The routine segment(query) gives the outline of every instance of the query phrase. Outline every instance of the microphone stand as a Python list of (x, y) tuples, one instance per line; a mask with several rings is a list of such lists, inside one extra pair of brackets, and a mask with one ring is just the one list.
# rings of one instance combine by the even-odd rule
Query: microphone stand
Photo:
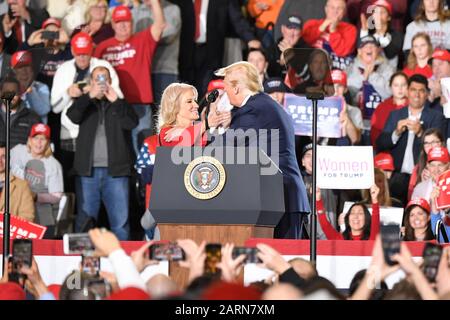
[(10, 249), (10, 112), (11, 102), (15, 96), (15, 92), (6, 92), (0, 97), (5, 105), (6, 109), (5, 122), (6, 122), (5, 127), (6, 146), (5, 151), (5, 177), (4, 188), (5, 198), (4, 202), (3, 225), (3, 253), (2, 270), (3, 276), (7, 270), (7, 258), (9, 257)]
[(313, 147), (312, 152), (312, 179), (311, 212), (310, 235), (310, 262), (316, 265), (317, 255), (317, 212), (316, 203), (317, 173), (316, 167), (317, 161), (317, 125), (318, 103), (319, 100), (324, 100), (324, 93), (307, 93), (306, 98), (312, 102), (313, 113), (312, 126), (312, 143)]

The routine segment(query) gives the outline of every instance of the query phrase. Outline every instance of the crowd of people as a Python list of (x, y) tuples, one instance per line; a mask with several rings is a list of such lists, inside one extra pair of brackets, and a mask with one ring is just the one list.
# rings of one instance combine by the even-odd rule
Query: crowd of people
[[(58, 238), (58, 211), (64, 193), (74, 193), (76, 200), (75, 232), (83, 232), (94, 226), (101, 226), (101, 211), (106, 213), (110, 239), (158, 239), (158, 229), (149, 209), (156, 150), (158, 146), (203, 146), (223, 139), (210, 139), (211, 134), (227, 136), (234, 129), (279, 129), (279, 151), (268, 150), (283, 173), (286, 213), (275, 230), (276, 238), (308, 239), (311, 193), (317, 194), (318, 239), (373, 240), (379, 238), (381, 206), (405, 208), (400, 237), (405, 241), (428, 241), (447, 242), (450, 235), (450, 208), (438, 208), (435, 203), (441, 191), (437, 178), (449, 169), (450, 158), (447, 146), (450, 136), (450, 1), (442, 0), (243, 0), (132, 0), (114, 1), (98, 0), (42, 1), (8, 0), (0, 4), (0, 93), (16, 92), (11, 102), (11, 214), (47, 227), (45, 238)], [(292, 121), (284, 110), (286, 94), (301, 90), (312, 93), (331, 84), (333, 93), (344, 101), (339, 119), (342, 138), (319, 138), (319, 145), (344, 146), (372, 146), (374, 151), (375, 181), (370, 190), (312, 190), (312, 146), (310, 137), (295, 136)], [(406, 247), (402, 246), (402, 252), (396, 259), (412, 279), (404, 288), (414, 283), (421, 298), (437, 297), (412, 265)], [(310, 78), (290, 72), (288, 51), (311, 51)], [(0, 178), (4, 183), (5, 123), (6, 106), (3, 100), (0, 121)], [(199, 112), (198, 102), (214, 89), (219, 92), (218, 99), (210, 105), (209, 113)], [(298, 286), (289, 290), (297, 297), (307, 295), (304, 276), (288, 277)], [(330, 76), (316, 76), (314, 62), (322, 59), (331, 68)], [(28, 285), (42, 287), (36, 266), (24, 272), (37, 281)], [(270, 268), (270, 262), (262, 257), (276, 253), (267, 248), (259, 248), (262, 261)], [(241, 264), (231, 259), (223, 262), (223, 271)], [(373, 263), (383, 267), (375, 243)], [(358, 287), (355, 292), (367, 298), (372, 294)], [(271, 293), (284, 292), (283, 284), (277, 284)], [(344, 213), (344, 205), (348, 200), (355, 203)], [(102, 252), (107, 256), (118, 248), (109, 248)], [(146, 290), (145, 285), (136, 283), (136, 287)], [(237, 270), (230, 270), (229, 281)]]

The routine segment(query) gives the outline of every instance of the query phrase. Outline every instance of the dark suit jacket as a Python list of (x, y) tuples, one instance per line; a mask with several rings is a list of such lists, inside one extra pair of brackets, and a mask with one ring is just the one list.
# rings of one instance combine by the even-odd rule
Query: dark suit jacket
[[(296, 158), (295, 149), (295, 135), (293, 126), (291, 120), (287, 114), (271, 97), (264, 93), (258, 93), (250, 98), (243, 107), (233, 109), (230, 129), (242, 129), (244, 130), (253, 129), (257, 130), (257, 146), (263, 149), (267, 146), (267, 150), (264, 150), (267, 154), (279, 167), (283, 174), (285, 201), (285, 211), (290, 213), (297, 212), (310, 212), (310, 208), (306, 191), (300, 172)], [(278, 142), (272, 151), (271, 138)], [(269, 129), (266, 135), (261, 135), (260, 129)], [(225, 135), (232, 134), (232, 131), (228, 131)], [(270, 129), (277, 129), (273, 133)], [(245, 142), (245, 146), (250, 145)], [(267, 139), (263, 142), (261, 139)]]
[[(376, 141), (377, 149), (379, 151), (390, 151), (393, 157), (394, 161), (395, 170), (400, 172), (402, 165), (407, 144), (408, 131), (403, 132), (396, 144), (393, 144), (392, 139), (392, 133), (396, 128), (398, 121), (403, 119), (408, 118), (408, 107), (405, 107), (391, 112), (384, 129)], [(437, 128), (441, 129), (442, 133), (445, 134), (446, 128), (445, 120), (443, 114), (426, 106), (423, 110), (421, 116), (421, 121), (423, 121), (422, 127), (424, 131), (430, 128)], [(415, 165), (417, 162), (419, 157), (421, 145), (420, 140), (422, 140), (415, 135), (413, 146), (413, 154)]]
[[(34, 9), (26, 8), (29, 12), (31, 20), (29, 24), (25, 22), (25, 37), (24, 41), (26, 41), (34, 31), (41, 29), (42, 24), (49, 16), (48, 12), (44, 9)], [(8, 38), (5, 37), (5, 51), (10, 54), (13, 54), (18, 48), (18, 44), (14, 29), (13, 29), (10, 37)], [(0, 24), (0, 30), (4, 33), (2, 24)], [(0, 16), (0, 21), (4, 21), (3, 20), (4, 15)]]
[[(209, 0), (207, 19), (207, 36), (206, 43), (208, 59), (205, 63), (209, 69), (217, 69), (222, 67), (223, 56), (224, 52), (224, 41), (227, 34), (228, 21), (234, 27), (241, 39), (247, 42), (255, 38), (250, 27), (250, 24), (246, 21), (241, 12), (237, 0)], [(180, 7), (182, 22), (180, 41), (179, 65), (180, 77), (182, 81), (192, 82), (193, 54), (194, 54), (195, 16), (193, 2), (184, 0), (168, 0)]]

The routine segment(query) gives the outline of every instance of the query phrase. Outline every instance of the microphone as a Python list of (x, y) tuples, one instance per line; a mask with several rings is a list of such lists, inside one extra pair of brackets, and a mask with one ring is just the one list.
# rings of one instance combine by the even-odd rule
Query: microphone
[(212, 90), (207, 96), (200, 101), (198, 110), (199, 114), (201, 114), (204, 108), (208, 106), (211, 103), (215, 102), (219, 95), (219, 91), (216, 89)]

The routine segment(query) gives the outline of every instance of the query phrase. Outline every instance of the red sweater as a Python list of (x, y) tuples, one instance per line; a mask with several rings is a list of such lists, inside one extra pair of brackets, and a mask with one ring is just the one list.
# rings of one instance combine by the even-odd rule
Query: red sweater
[(396, 105), (394, 102), (393, 97), (390, 97), (379, 104), (375, 110), (371, 118), (371, 142), (373, 146), (376, 146), (376, 141), (378, 137), (382, 132), (384, 128), (391, 111), (399, 109), (408, 105), (408, 101), (403, 105)]
[(430, 65), (426, 65), (426, 66), (422, 68), (417, 65), (416, 66), (414, 69), (410, 69), (406, 67), (403, 70), (404, 73), (409, 77), (410, 77), (415, 74), (420, 74), (424, 76), (428, 79), (432, 77), (433, 75), (432, 69)]
[[(201, 129), (201, 123), (197, 123), (197, 124), (186, 129), (186, 134), (183, 134), (175, 140), (170, 142), (165, 142), (164, 137), (168, 130), (172, 129), (172, 127), (165, 127), (161, 129), (159, 135), (154, 135), (147, 137), (144, 141), (148, 147), (149, 155), (156, 154), (156, 149), (160, 146), (169, 147), (178, 146), (187, 147), (195, 145), (195, 146), (199, 146)], [(152, 185), (147, 183), (146, 188), (146, 208), (148, 208), (150, 199)], [(201, 138), (201, 146), (204, 147), (207, 141), (207, 136), (205, 131)], [(187, 137), (186, 141), (183, 140), (183, 136)]]
[(329, 26), (324, 33), (320, 32), (319, 28), (325, 19), (316, 20), (318, 19), (311, 19), (305, 23), (302, 33), (303, 38), (306, 43), (312, 47), (321, 48), (323, 47), (323, 41), (328, 40), (329, 43), (333, 51), (337, 56), (342, 57), (348, 56), (350, 54), (354, 51), (357, 37), (357, 28), (353, 25), (346, 22), (341, 22), (339, 23), (335, 32), (329, 32)]
[[(322, 229), (328, 240), (345, 240), (342, 233), (338, 232), (330, 223), (327, 218), (322, 200), (316, 202), (319, 221)], [(370, 236), (368, 240), (374, 240), (378, 234), (380, 229), (380, 209), (378, 203), (374, 203), (372, 206), (372, 212), (371, 225)], [(352, 240), (362, 240), (360, 236), (352, 236)]]

